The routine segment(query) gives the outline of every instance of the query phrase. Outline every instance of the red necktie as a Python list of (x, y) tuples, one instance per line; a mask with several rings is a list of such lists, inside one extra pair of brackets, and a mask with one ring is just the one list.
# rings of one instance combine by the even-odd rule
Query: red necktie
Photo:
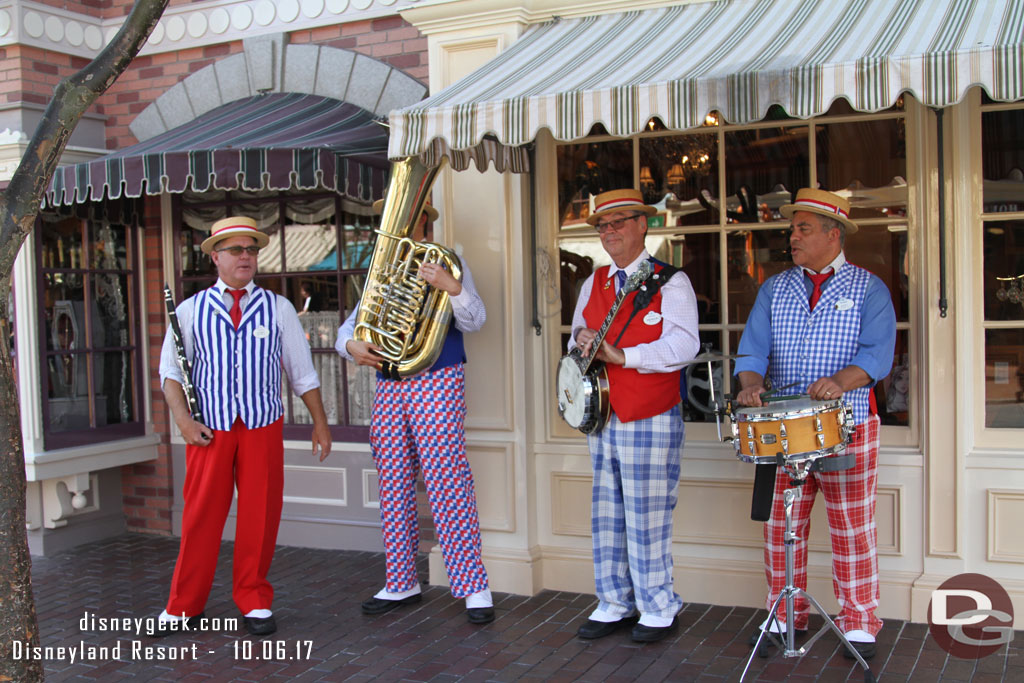
[(808, 276), (812, 280), (814, 287), (810, 299), (810, 309), (813, 311), (822, 293), (821, 285), (831, 276), (832, 272), (817, 274), (806, 271)]
[(229, 312), (235, 329), (238, 329), (242, 316), (242, 312), (240, 306), (240, 301), (242, 297), (247, 291), (243, 289), (233, 290), (227, 290), (234, 298), (233, 304)]

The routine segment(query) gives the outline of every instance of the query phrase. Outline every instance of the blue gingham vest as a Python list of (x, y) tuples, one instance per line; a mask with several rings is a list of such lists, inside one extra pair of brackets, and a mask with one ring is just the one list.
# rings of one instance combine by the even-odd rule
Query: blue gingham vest
[[(772, 337), (771, 362), (769, 373), (773, 386), (783, 387), (796, 383), (791, 392), (805, 392), (810, 384), (821, 377), (829, 376), (848, 365), (858, 350), (862, 307), (870, 277), (870, 272), (846, 262), (828, 281), (815, 308), (811, 311), (802, 268), (795, 267), (778, 275), (774, 283), (771, 313)], [(855, 425), (863, 423), (869, 414), (869, 386), (844, 393), (844, 400), (852, 407)]]
[(194, 345), (193, 378), (199, 404), (207, 426), (216, 430), (230, 430), (237, 416), (251, 429), (267, 426), (283, 416), (282, 389), (282, 341), (277, 319), (276, 297), (272, 292), (254, 286), (237, 331), (234, 327), (229, 312), (220, 293), (213, 287), (195, 294), (195, 313), (192, 332)]

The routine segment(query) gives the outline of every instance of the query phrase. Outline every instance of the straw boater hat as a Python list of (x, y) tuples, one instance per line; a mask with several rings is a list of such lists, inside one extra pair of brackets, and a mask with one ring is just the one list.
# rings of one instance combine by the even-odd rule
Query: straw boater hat
[[(427, 203), (424, 207), (424, 212), (427, 216), (428, 221), (432, 222), (438, 219), (439, 213), (431, 204)], [(379, 199), (374, 201), (372, 207), (374, 212), (379, 214), (383, 212), (384, 203), (384, 199)]]
[(212, 225), (210, 236), (202, 242), (201, 248), (204, 253), (211, 254), (216, 244), (225, 239), (239, 235), (250, 236), (256, 240), (256, 245), (261, 248), (267, 246), (270, 237), (265, 233), (257, 229), (256, 221), (251, 218), (234, 216), (218, 220)]
[(804, 211), (828, 217), (838, 221), (845, 226), (847, 234), (857, 233), (858, 225), (849, 219), (850, 205), (848, 200), (833, 193), (827, 191), (808, 188), (798, 190), (795, 203), (783, 205), (780, 209), (780, 213), (785, 217), (790, 219), (796, 211)]
[(591, 225), (595, 225), (601, 216), (618, 211), (638, 211), (650, 216), (658, 212), (656, 207), (645, 204), (640, 191), (633, 189), (620, 189), (599, 194), (592, 198), (592, 209), (590, 215), (586, 218), (586, 222)]

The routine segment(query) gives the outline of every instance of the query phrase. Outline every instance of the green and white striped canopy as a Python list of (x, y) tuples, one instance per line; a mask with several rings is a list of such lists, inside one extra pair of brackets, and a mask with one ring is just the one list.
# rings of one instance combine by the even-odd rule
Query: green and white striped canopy
[(944, 107), (959, 101), (971, 86), (980, 85), (996, 100), (1011, 101), (1024, 98), (1024, 0), (722, 0), (548, 22), (529, 28), (517, 42), (477, 71), (420, 103), (390, 114), (389, 156), (397, 158), (420, 154), (429, 161), (444, 154), (460, 170), (473, 158), (481, 169), (492, 160), (498, 170), (525, 170), (521, 148), (546, 127), (561, 142), (585, 137), (597, 121), (616, 137), (638, 133), (654, 115), (671, 129), (683, 130), (700, 126), (709, 110), (718, 110), (731, 124), (761, 120), (771, 105), (781, 105), (790, 115), (803, 118), (823, 114), (837, 97), (846, 97), (856, 110), (871, 112), (889, 108), (905, 91), (931, 107)]

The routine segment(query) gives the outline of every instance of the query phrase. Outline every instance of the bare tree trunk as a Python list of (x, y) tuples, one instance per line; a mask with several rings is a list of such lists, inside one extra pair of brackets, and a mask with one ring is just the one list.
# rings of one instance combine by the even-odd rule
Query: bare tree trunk
[[(39, 634), (31, 583), (31, 560), (27, 543), (25, 509), (26, 482), (18, 397), (10, 349), (11, 328), (9, 299), (14, 261), (25, 238), (34, 227), (39, 208), (70, 135), (85, 111), (123, 72), (147, 39), (166, 7), (168, 0), (138, 0), (118, 33), (97, 57), (80, 71), (59, 83), (15, 173), (0, 200), (0, 432), (3, 436), (0, 457), (0, 681), (39, 681), (43, 679), (42, 661), (30, 659), (14, 659), (11, 652), (12, 642), (18, 641), (32, 647), (39, 646)], [(22, 348), (22, 363), (30, 362), (35, 350)]]

